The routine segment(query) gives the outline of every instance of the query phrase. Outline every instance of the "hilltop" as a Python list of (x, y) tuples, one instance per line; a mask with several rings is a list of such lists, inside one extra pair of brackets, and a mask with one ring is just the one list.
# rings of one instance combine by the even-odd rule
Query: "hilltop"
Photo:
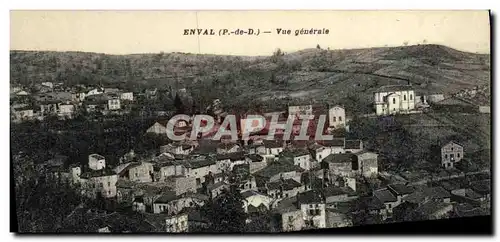
[(438, 45), (416, 45), (412, 46), (341, 50), (307, 49), (291, 53), (276, 52), (271, 56), (261, 57), (205, 55), (173, 53), (117, 55), (77, 52), (48, 52), (10, 51), (11, 82), (34, 83), (53, 81), (57, 82), (112, 85), (127, 89), (140, 90), (151, 87), (162, 89), (175, 88), (186, 88), (201, 105), (205, 105), (215, 98), (220, 98), (229, 105), (238, 106), (250, 106), (271, 101), (276, 105), (300, 102), (327, 103), (340, 103), (347, 106), (356, 105), (356, 109), (362, 112), (370, 103), (373, 91), (381, 85), (411, 83), (419, 93), (454, 93), (467, 88), (490, 85), (490, 55), (469, 53)]

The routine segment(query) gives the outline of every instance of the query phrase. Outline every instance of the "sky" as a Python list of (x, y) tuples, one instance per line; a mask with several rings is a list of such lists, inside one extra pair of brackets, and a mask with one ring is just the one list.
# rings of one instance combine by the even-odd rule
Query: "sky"
[[(269, 55), (278, 48), (288, 52), (309, 48), (314, 48), (319, 44), (322, 48), (345, 49), (421, 44), (440, 44), (463, 51), (478, 53), (490, 53), (490, 35), (489, 12), (475, 10), (423, 11), (245, 11), (78, 11), (10, 11), (10, 50), (21, 50), (78, 51), (117, 54), (176, 52), (234, 55)], [(184, 35), (184, 29), (192, 28), (213, 29), (218, 34), (221, 29), (235, 30), (252, 28), (256, 31), (271, 31), (271, 33), (255, 35), (206, 36)], [(329, 29), (329, 34), (295, 36), (295, 30), (308, 29)], [(279, 28), (291, 30), (292, 35), (279, 35), (275, 32)]]

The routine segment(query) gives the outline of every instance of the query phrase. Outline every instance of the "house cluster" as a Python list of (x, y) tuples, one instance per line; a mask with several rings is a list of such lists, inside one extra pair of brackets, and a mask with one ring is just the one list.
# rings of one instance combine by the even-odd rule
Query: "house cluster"
[[(240, 134), (248, 132), (250, 141), (245, 140), (245, 144), (250, 142), (261, 142), (266, 139), (270, 131), (273, 117), (278, 116), (278, 124), (288, 124), (290, 116), (293, 120), (291, 130), (291, 136), (298, 136), (303, 128), (303, 115), (312, 115), (316, 119), (310, 119), (307, 128), (307, 135), (313, 140), (318, 127), (318, 120), (319, 115), (325, 115), (326, 120), (323, 127), (319, 127), (324, 129), (323, 134), (342, 129), (348, 130), (349, 119), (346, 115), (345, 109), (341, 106), (337, 105), (330, 107), (326, 109), (320, 106), (316, 107), (312, 105), (306, 105), (302, 106), (289, 106), (288, 111), (282, 111), (264, 112), (257, 114), (253, 113), (235, 114), (237, 130)], [(175, 123), (173, 131), (166, 128), (169, 120), (161, 120), (154, 123), (151, 127), (146, 130), (147, 134), (166, 135), (171, 131), (176, 135), (186, 134), (185, 139), (191, 139), (190, 135), (193, 130), (194, 116), (189, 120), (180, 120)], [(200, 133), (200, 138), (207, 138), (214, 137), (218, 130), (223, 129), (231, 129), (234, 127), (222, 127), (224, 118), (229, 114), (220, 107), (220, 101), (215, 100), (213, 106), (215, 115), (214, 119), (215, 123), (211, 130)], [(274, 134), (279, 137), (283, 137), (285, 130), (281, 129), (277, 129)], [(254, 124), (260, 125), (264, 128), (255, 130), (250, 126)], [(229, 138), (222, 135), (222, 139)]]
[(93, 113), (98, 112), (105, 114), (122, 113), (127, 105), (134, 101), (134, 96), (133, 92), (124, 91), (117, 88), (89, 87), (82, 85), (78, 85), (71, 87), (67, 87), (61, 83), (44, 82), (40, 84), (37, 84), (30, 88), (19, 86), (11, 86), (10, 92), (11, 121), (15, 122), (19, 122), (36, 119), (41, 120), (50, 116), (57, 117), (61, 119), (72, 119), (79, 112)]

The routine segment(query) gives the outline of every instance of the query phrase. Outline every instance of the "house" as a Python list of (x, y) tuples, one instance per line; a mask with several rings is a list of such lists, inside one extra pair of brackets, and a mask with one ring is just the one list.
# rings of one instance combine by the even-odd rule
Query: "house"
[(332, 138), (334, 139), (330, 140), (319, 141), (319, 144), (323, 145), (325, 147), (329, 148), (330, 152), (330, 154), (337, 154), (346, 153), (345, 146), (346, 146), (346, 142), (345, 138)]
[(132, 204), (132, 210), (138, 212), (146, 212), (146, 206), (144, 202), (144, 200), (142, 196), (140, 196), (135, 198)]
[(311, 161), (311, 157), (310, 153), (306, 150), (298, 149), (294, 149), (292, 150), (286, 150), (281, 153), (282, 156), (293, 160), (294, 165), (298, 166), (305, 170), (309, 170), (312, 168)]
[(60, 101), (58, 100), (54, 100), (52, 101), (45, 101), (39, 102), (40, 111), (40, 115), (42, 116), (57, 115), (59, 112), (59, 105)]
[(212, 158), (204, 159), (200, 159), (187, 161), (185, 166), (186, 168), (186, 176), (189, 177), (193, 177), (196, 179), (196, 183), (198, 187), (201, 187), (202, 185), (205, 181), (205, 176), (206, 176), (210, 173), (214, 174), (217, 173), (217, 168), (215, 160), (211, 159)]
[(331, 154), (331, 149), (322, 145), (318, 144), (313, 144), (309, 146), (309, 150), (313, 159), (317, 162), (321, 162), (324, 158)]
[(52, 82), (42, 82), (41, 85), (47, 87), (51, 88), (51, 90), (54, 86)]
[(335, 208), (337, 204), (351, 201), (357, 199), (358, 197), (353, 189), (349, 187), (342, 187), (330, 186), (326, 188), (325, 188), (323, 193), (325, 198), (325, 202), (329, 207), (333, 207)]
[(112, 97), (111, 96), (108, 100), (107, 106), (108, 110), (114, 111), (115, 110), (120, 110), (121, 108), (121, 103), (119, 98)]
[(391, 184), (387, 186), (387, 190), (388, 190), (395, 196), (396, 196), (398, 204), (399, 203), (401, 203), (403, 198), (412, 193), (415, 191), (414, 187), (405, 185), (406, 184), (397, 183), (399, 184)]
[(15, 122), (20, 122), (28, 120), (32, 120), (34, 117), (34, 112), (33, 108), (29, 106), (25, 106), (25, 107), (14, 108), (10, 109), (12, 110), (12, 118), (11, 120)]
[(258, 188), (263, 188), (267, 182), (273, 182), (277, 181), (281, 179), (293, 179), (298, 182), (300, 182), (301, 175), (304, 170), (301, 168), (292, 164), (289, 162), (281, 160), (272, 163), (263, 169), (254, 173)]
[(194, 146), (189, 144), (177, 143), (170, 143), (172, 144), (165, 145), (160, 147), (160, 153), (171, 153), (177, 155), (187, 155), (191, 153), (194, 149)]
[(114, 168), (114, 171), (118, 174), (119, 178), (123, 178), (136, 182), (152, 182), (154, 177), (153, 176), (154, 172), (153, 168), (153, 164), (148, 162), (128, 162), (130, 163), (122, 164)]
[(161, 157), (156, 159), (156, 163), (153, 165), (155, 181), (160, 182), (166, 181), (167, 178), (171, 176), (187, 176), (187, 172), (186, 163), (178, 160), (171, 160), (166, 157)]
[(353, 202), (342, 202), (344, 203), (339, 203), (337, 204), (333, 207), (327, 207), (326, 210), (326, 227), (329, 228), (333, 228), (353, 226), (353, 221), (351, 217), (351, 215), (353, 208), (354, 207)]
[(102, 156), (98, 154), (90, 154), (88, 160), (89, 168), (93, 170), (100, 170), (105, 168), (106, 166), (105, 158)]
[(166, 226), (165, 228), (165, 232), (170, 233), (184, 233), (201, 231), (208, 227), (209, 222), (199, 211), (193, 210), (188, 211), (180, 213), (176, 215), (170, 216), (165, 219)]
[(293, 179), (289, 178), (287, 179), (281, 179), (277, 181), (267, 183), (266, 186), (267, 194), (271, 197), (275, 199), (278, 199), (292, 197), (297, 196), (298, 193), (306, 191), (305, 190), (305, 186), (299, 182)]
[(329, 128), (336, 128), (345, 127), (346, 121), (345, 113), (345, 109), (343, 107), (339, 106), (335, 106), (331, 108), (330, 108), (328, 112), (329, 124)]
[(344, 154), (331, 154), (324, 158), (322, 162), (325, 168), (327, 168), (330, 174), (333, 175), (347, 176), (351, 176), (353, 171), (353, 166), (358, 163), (356, 155), (350, 153), (346, 153)]
[(418, 190), (416, 190), (412, 193), (402, 198), (402, 201), (414, 204), (422, 204), (427, 201), (432, 200), (440, 201), (449, 203), (451, 200), (451, 193), (442, 187), (441, 186), (438, 186), (434, 187), (426, 187), (422, 189)]
[(443, 168), (449, 169), (454, 167), (456, 163), (460, 161), (463, 157), (464, 153), (463, 146), (453, 141), (451, 141), (442, 146), (441, 151), (441, 164)]
[(105, 91), (101, 88), (93, 88), (95, 89), (91, 89), (90, 92), (89, 90), (85, 96), (89, 97), (88, 96), (103, 94), (104, 92)]
[(167, 191), (153, 201), (153, 213), (157, 213), (174, 214), (169, 211), (169, 203), (177, 199), (177, 196), (175, 192), (173, 191)]
[(239, 176), (242, 177), (238, 179), (238, 182), (237, 182), (241, 192), (250, 191), (248, 190), (258, 191), (258, 188), (255, 177), (249, 174), (247, 175)]
[(458, 189), (451, 191), (451, 200), (455, 202), (462, 203), (468, 203), (474, 206), (481, 206), (482, 203), (486, 201), (486, 197), (480, 194), (469, 188), (461, 188), (463, 189)]
[(426, 220), (443, 219), (449, 218), (450, 215), (453, 211), (453, 206), (451, 203), (447, 203), (440, 201), (431, 200), (426, 202), (418, 207), (413, 211), (413, 216), (422, 220)]
[(362, 151), (354, 154), (357, 156), (358, 164), (358, 168), (357, 168), (360, 174), (361, 174), (365, 177), (373, 177), (377, 176), (378, 172), (378, 154), (372, 152)]
[(272, 206), (274, 199), (262, 193), (252, 190), (246, 190), (248, 191), (241, 192), (241, 193), (243, 200), (243, 206), (247, 214), (249, 211), (249, 207), (259, 208), (260, 207), (265, 207), (265, 210), (270, 210)]
[(134, 99), (133, 92), (122, 92), (120, 95), (120, 99), (123, 100), (133, 101)]
[(73, 104), (67, 103), (63, 103), (59, 104), (59, 111), (58, 116), (66, 118), (72, 118), (74, 114), (75, 108)]
[(284, 145), (280, 142), (273, 140), (264, 140), (263, 142), (265, 150), (265, 155), (272, 155), (276, 156), (284, 150)]
[(267, 163), (263, 156), (262, 156), (258, 154), (248, 154), (245, 159), (247, 164), (249, 164), (249, 169), (251, 174), (252, 174), (262, 169), (267, 166)]
[(377, 199), (379, 201), (385, 206), (385, 210), (387, 214), (390, 217), (392, 213), (392, 209), (398, 205), (400, 204), (397, 197), (388, 189), (387, 188), (384, 188), (373, 191), (373, 197)]
[(289, 198), (281, 200), (276, 204), (271, 213), (273, 214), (275, 219), (277, 223), (278, 230), (284, 232), (299, 231), (305, 228), (305, 223), (303, 213), (300, 207), (297, 206), (297, 197), (292, 197), (294, 198)]
[(302, 212), (304, 222), (307, 229), (316, 228), (326, 228), (326, 205), (323, 197), (319, 191), (311, 190), (297, 195), (297, 202)]
[(207, 192), (210, 198), (213, 199), (225, 192), (223, 191), (229, 190), (229, 184), (224, 181), (219, 181), (221, 182), (216, 182), (207, 186)]
[(83, 188), (82, 195), (89, 197), (96, 198), (99, 194), (105, 198), (114, 198), (117, 194), (117, 189), (116, 185), (118, 178), (117, 173), (109, 169), (102, 168), (102, 169), (95, 170), (91, 169), (85, 172), (80, 175), (80, 180)]
[(415, 93), (411, 85), (391, 85), (380, 87), (374, 94), (374, 106), (377, 115), (381, 116), (399, 113), (407, 113), (415, 108)]
[(215, 173), (227, 172), (233, 170), (234, 166), (238, 165), (247, 164), (247, 162), (244, 151), (240, 151), (242, 152), (238, 152), (219, 154), (216, 156), (216, 160), (217, 170)]
[(165, 213), (168, 215), (173, 215), (177, 214), (183, 210), (187, 208), (197, 208), (202, 206), (208, 201), (208, 197), (202, 194), (192, 193), (188, 193), (177, 195), (173, 192), (166, 192), (161, 196), (154, 201), (153, 208), (153, 213)]
[(345, 140), (345, 143), (344, 148), (345, 152), (353, 153), (357, 153), (363, 151), (363, 142), (360, 140)]
[(171, 177), (167, 177), (165, 181), (169, 186), (172, 190), (176, 192), (176, 195), (180, 195), (182, 194), (191, 192), (192, 193), (196, 192), (198, 187), (196, 182), (196, 178), (192, 177), (178, 176), (169, 176)]

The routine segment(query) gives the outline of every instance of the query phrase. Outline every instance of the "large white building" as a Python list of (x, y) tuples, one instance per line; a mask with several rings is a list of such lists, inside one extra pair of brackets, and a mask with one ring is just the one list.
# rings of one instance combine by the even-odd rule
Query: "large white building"
[(398, 113), (406, 113), (411, 110), (415, 109), (415, 93), (411, 85), (392, 85), (390, 86), (384, 86), (379, 88), (374, 94), (374, 105), (377, 115), (388, 115)]

